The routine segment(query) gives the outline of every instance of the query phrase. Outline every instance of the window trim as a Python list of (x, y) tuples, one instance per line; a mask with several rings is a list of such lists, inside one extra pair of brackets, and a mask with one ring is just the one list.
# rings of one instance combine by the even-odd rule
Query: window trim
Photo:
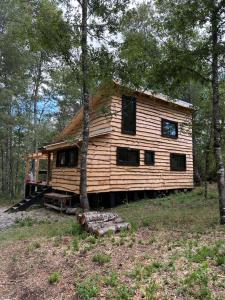
[[(144, 153), (144, 161), (145, 165), (152, 166), (156, 165), (155, 164), (155, 151), (151, 150), (145, 150)], [(153, 153), (153, 162), (151, 163), (147, 162), (147, 156), (146, 158), (147, 154), (146, 156), (147, 152), (149, 152)]]
[[(123, 134), (132, 135), (136, 135), (136, 125), (137, 117), (136, 119), (137, 111), (137, 101), (136, 97), (124, 95), (122, 95), (122, 102), (121, 119), (121, 133)], [(135, 123), (134, 127), (135, 127), (133, 131), (126, 130), (124, 125), (124, 107), (126, 106), (125, 104), (125, 100), (129, 99), (129, 98), (133, 100), (134, 102), (135, 100), (134, 113), (134, 123)]]
[[(187, 169), (187, 155), (182, 153), (170, 153), (170, 171), (176, 171), (180, 172), (188, 170)], [(175, 155), (180, 157), (184, 157), (185, 159), (185, 165), (183, 169), (179, 169), (181, 168), (177, 169), (177, 168), (174, 169), (172, 165), (172, 157)]]
[[(178, 139), (178, 122), (169, 120), (167, 119), (162, 118), (161, 121), (161, 136), (168, 138), (174, 139)], [(176, 126), (176, 136), (172, 136), (168, 134), (164, 134), (163, 130), (164, 122), (170, 122), (171, 124), (175, 124)]]
[[(140, 149), (131, 148), (127, 147), (117, 147), (116, 152), (116, 162), (117, 166), (140, 166)], [(138, 155), (138, 162), (136, 163), (123, 162), (119, 161), (119, 152), (121, 149), (125, 149), (129, 151), (137, 151)]]
[[(69, 148), (61, 149), (56, 151), (56, 168), (76, 168), (78, 165), (78, 148), (76, 147), (71, 147), (73, 148)], [(73, 150), (75, 151), (75, 164), (71, 166), (68, 166), (68, 155), (69, 151), (70, 151)], [(59, 162), (59, 154), (65, 152), (65, 165), (60, 165)]]

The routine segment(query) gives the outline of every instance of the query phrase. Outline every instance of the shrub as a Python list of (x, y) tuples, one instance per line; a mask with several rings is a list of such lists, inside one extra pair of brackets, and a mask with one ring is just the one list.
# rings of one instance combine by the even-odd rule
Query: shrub
[(76, 293), (81, 299), (85, 300), (89, 300), (97, 296), (100, 291), (100, 289), (95, 280), (89, 278), (89, 279), (84, 280), (83, 282), (79, 283), (76, 284)]
[(95, 254), (92, 259), (92, 261), (98, 263), (100, 265), (102, 265), (111, 261), (111, 256), (107, 254), (103, 253), (97, 253), (99, 254)]
[(53, 272), (53, 273), (49, 275), (48, 280), (49, 284), (53, 284), (59, 281), (60, 277), (60, 273), (58, 272)]

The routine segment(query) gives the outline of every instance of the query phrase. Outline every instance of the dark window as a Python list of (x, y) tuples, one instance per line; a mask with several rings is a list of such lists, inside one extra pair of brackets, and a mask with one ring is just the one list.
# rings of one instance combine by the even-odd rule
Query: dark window
[(56, 167), (73, 167), (77, 166), (78, 162), (78, 149), (76, 148), (71, 148), (73, 149), (68, 149), (57, 151)]
[(164, 119), (162, 119), (162, 136), (172, 138), (178, 138), (178, 123), (176, 122)]
[(145, 164), (148, 165), (154, 165), (155, 161), (155, 152), (153, 151), (146, 150), (145, 153)]
[(134, 97), (124, 96), (123, 94), (122, 99), (122, 133), (125, 134), (135, 135), (136, 133), (136, 98)]
[(184, 154), (170, 154), (170, 165), (171, 171), (185, 171), (186, 169), (186, 155)]
[(139, 166), (140, 160), (140, 151), (136, 149), (124, 148), (117, 147), (117, 165), (135, 166)]

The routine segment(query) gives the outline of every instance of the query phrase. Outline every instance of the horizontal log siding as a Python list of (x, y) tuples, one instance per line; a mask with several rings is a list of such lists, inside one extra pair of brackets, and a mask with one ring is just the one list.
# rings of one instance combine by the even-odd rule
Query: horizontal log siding
[[(137, 99), (137, 107), (136, 136), (121, 134), (121, 98), (112, 97), (112, 107), (113, 117), (111, 126), (113, 130), (111, 134), (111, 160), (110, 191), (135, 190), (159, 190), (185, 188), (193, 188), (193, 166), (191, 130), (189, 126), (185, 126), (181, 131), (181, 123), (191, 123), (191, 113), (183, 108), (175, 108), (169, 103), (160, 103), (145, 97)], [(127, 147), (140, 149), (140, 166), (117, 166), (116, 161), (116, 147)], [(161, 118), (172, 120), (179, 123), (179, 134), (178, 139), (174, 139), (166, 138), (161, 136)], [(186, 154), (186, 161), (187, 167), (186, 171), (170, 171), (170, 153), (179, 153)], [(144, 164), (144, 150), (151, 150), (155, 151), (155, 166), (148, 166)]]
[[(110, 129), (111, 119), (111, 117), (105, 117), (103, 114), (103, 110), (106, 111), (107, 111), (108, 108), (110, 111), (110, 105), (109, 101), (107, 101), (101, 100), (95, 109), (91, 111), (90, 116), (90, 135), (94, 134), (96, 131), (101, 130), (105, 130)], [(79, 124), (81, 125), (75, 127), (71, 132), (71, 135), (73, 135), (80, 138), (82, 135), (82, 124)]]
[[(91, 139), (89, 143), (88, 158), (88, 192), (104, 192), (109, 191), (110, 161), (111, 161), (110, 154), (110, 144), (109, 135), (105, 135)], [(51, 182), (52, 188), (59, 190), (73, 192), (79, 194), (80, 170), (80, 161), (78, 161), (78, 167), (74, 168), (56, 168), (56, 152), (54, 152), (53, 166), (52, 173), (52, 178)], [(103, 116), (102, 109), (103, 106), (106, 107), (109, 105), (108, 101), (100, 101), (95, 111), (92, 112), (90, 118), (90, 135), (94, 132), (102, 129), (106, 129), (110, 128), (111, 124), (111, 117), (107, 117)], [(81, 137), (81, 126), (78, 127), (75, 127), (71, 134), (75, 137)]]
[[(101, 107), (105, 106), (103, 101), (100, 102), (96, 111), (91, 114), (91, 121), (90, 132), (101, 129), (113, 128), (112, 133), (91, 139), (89, 143), (88, 160), (88, 192), (91, 193), (128, 190), (158, 190), (184, 188), (191, 188), (193, 184), (192, 143), (191, 133), (189, 128), (189, 133), (181, 131), (179, 125), (179, 137), (177, 140), (161, 137), (161, 118), (170, 119), (181, 123), (191, 121), (191, 115), (185, 110), (172, 107), (168, 104), (159, 103), (148, 98), (142, 98), (137, 100), (137, 130), (135, 136), (121, 134), (121, 98), (116, 97), (112, 97), (111, 110), (117, 113), (111, 118), (103, 116)], [(54, 158), (52, 174), (52, 187), (59, 190), (68, 191), (79, 193), (79, 185), (80, 175), (79, 162), (77, 168), (55, 168), (55, 162), (56, 154), (54, 154)], [(136, 167), (116, 165), (116, 147), (128, 147), (140, 149), (140, 166)], [(187, 170), (184, 172), (170, 171), (170, 153), (182, 153), (186, 154), (187, 162)], [(151, 150), (155, 151), (155, 166), (144, 166), (144, 150)], [(73, 131), (73, 136), (79, 136), (81, 133), (81, 127), (76, 127)]]

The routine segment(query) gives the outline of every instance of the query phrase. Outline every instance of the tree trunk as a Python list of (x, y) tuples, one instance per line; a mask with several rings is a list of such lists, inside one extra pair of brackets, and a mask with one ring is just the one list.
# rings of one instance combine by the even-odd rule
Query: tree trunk
[(32, 96), (33, 104), (33, 123), (34, 127), (33, 132), (34, 132), (33, 143), (33, 151), (36, 152), (37, 152), (38, 148), (37, 137), (37, 115), (38, 111), (37, 110), (37, 106), (39, 90), (41, 83), (42, 74), (42, 70), (43, 56), (41, 52), (40, 57), (37, 67), (37, 72), (34, 84), (34, 88)]
[(90, 111), (89, 103), (88, 80), (88, 58), (87, 35), (87, 20), (88, 0), (82, 0), (82, 24), (81, 41), (82, 55), (81, 59), (82, 67), (82, 87), (83, 121), (83, 130), (82, 135), (83, 137), (80, 158), (81, 156), (80, 169), (80, 203), (82, 208), (89, 211), (89, 204), (87, 192), (87, 156), (88, 152), (89, 132), (89, 109)]
[(213, 117), (214, 139), (214, 152), (216, 164), (217, 172), (217, 181), (219, 197), (220, 222), (220, 223), (225, 225), (225, 182), (224, 165), (222, 156), (221, 141), (222, 126), (221, 121), (220, 102), (219, 85), (218, 70), (219, 72), (218, 61), (218, 45), (219, 41), (218, 34), (218, 10), (215, 6), (211, 14), (212, 45), (212, 76), (213, 110)]

